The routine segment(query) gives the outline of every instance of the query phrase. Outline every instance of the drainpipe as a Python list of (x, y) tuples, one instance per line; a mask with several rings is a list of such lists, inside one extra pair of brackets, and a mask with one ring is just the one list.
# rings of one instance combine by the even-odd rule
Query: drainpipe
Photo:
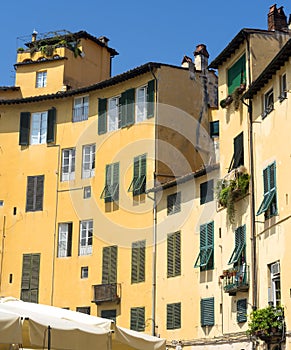
[(1, 259), (0, 276), (0, 292), (2, 288), (3, 267), (4, 253), (5, 238), (6, 224), (6, 216), (4, 216), (3, 219), (2, 236), (1, 253)]
[[(157, 206), (156, 193), (154, 190), (153, 207), (153, 245), (152, 268), (152, 324), (152, 335), (155, 336), (156, 318), (156, 276), (157, 268), (156, 264), (157, 256), (157, 216)], [(157, 170), (156, 166), (157, 162), (158, 137), (158, 96), (158, 80), (154, 73), (152, 69), (151, 64), (149, 64), (149, 68), (152, 75), (155, 81), (155, 134), (154, 157), (154, 187), (156, 184), (156, 178)]]

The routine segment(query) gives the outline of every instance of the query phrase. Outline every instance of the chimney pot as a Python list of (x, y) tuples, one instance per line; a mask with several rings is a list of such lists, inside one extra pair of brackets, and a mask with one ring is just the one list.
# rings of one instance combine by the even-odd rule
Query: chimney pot
[(277, 9), (277, 5), (275, 4), (270, 7), (268, 15), (268, 30), (273, 31), (287, 31), (288, 29), (287, 18), (283, 10), (283, 6)]
[(34, 28), (32, 35), (32, 39), (31, 40), (32, 42), (36, 41), (36, 38), (38, 33)]

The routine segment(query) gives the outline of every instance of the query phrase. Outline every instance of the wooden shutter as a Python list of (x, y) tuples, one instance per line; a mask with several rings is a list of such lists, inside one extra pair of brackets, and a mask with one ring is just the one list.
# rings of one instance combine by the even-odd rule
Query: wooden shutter
[(106, 113), (107, 99), (100, 99), (99, 97), (98, 102), (98, 133), (99, 135), (103, 134), (107, 132), (107, 117)]
[(72, 225), (73, 225), (72, 223), (68, 223), (68, 228), (67, 245), (67, 256), (71, 256), (72, 246)]
[(30, 112), (21, 112), (20, 115), (20, 122), (19, 141), (19, 145), (28, 145), (29, 143), (30, 124)]
[(232, 169), (234, 169), (244, 164), (244, 156), (243, 137), (243, 132), (238, 135), (238, 136), (234, 138), (234, 159)]
[(135, 103), (134, 105), (135, 99), (135, 89), (130, 89), (126, 91), (126, 99), (127, 97), (126, 104), (127, 104), (126, 111), (126, 123), (127, 125), (131, 125), (134, 124), (135, 110)]
[(169, 234), (167, 240), (167, 277), (174, 277), (174, 234)]
[(179, 276), (181, 273), (181, 245), (180, 232), (176, 232), (174, 238), (175, 236), (175, 253), (174, 268), (175, 276)]
[(131, 276), (131, 283), (137, 283), (145, 281), (145, 242), (144, 240), (142, 241), (134, 242), (132, 245), (132, 257)]
[(47, 143), (54, 143), (55, 141), (55, 134), (56, 116), (56, 110), (57, 109), (53, 108), (49, 110), (48, 111), (47, 128)]
[(103, 254), (102, 273), (102, 284), (115, 283), (116, 283), (117, 277), (117, 246), (111, 246), (107, 247), (103, 247)]
[(150, 118), (154, 116), (155, 98), (155, 80), (152, 80), (148, 82), (147, 91), (147, 118)]
[(21, 300), (25, 301), (37, 303), (38, 301), (39, 280), (40, 258), (40, 254), (24, 254), (23, 257), (22, 272), (21, 295)]
[(120, 126), (121, 128), (126, 126), (127, 120), (127, 109), (126, 105), (127, 101), (127, 91), (126, 91), (122, 93), (120, 97)]
[(204, 298), (206, 299), (201, 299), (200, 305), (201, 319), (201, 326), (213, 326), (214, 324), (214, 298)]
[(27, 179), (27, 183), (26, 200), (26, 211), (32, 211), (34, 210), (34, 206), (35, 198), (34, 199), (35, 177), (33, 176), (28, 176)]
[(130, 328), (131, 330), (140, 331), (144, 331), (145, 323), (145, 308), (143, 307), (133, 307), (135, 308), (131, 308), (130, 313), (131, 313), (130, 318)]
[(113, 196), (113, 200), (115, 201), (119, 200), (119, 163), (117, 162), (113, 164), (112, 165), (113, 168), (112, 173), (112, 178), (113, 192), (114, 190)]
[(245, 55), (241, 56), (239, 60), (235, 62), (233, 66), (228, 70), (228, 94), (230, 94), (241, 84), (246, 82), (246, 60)]
[(247, 299), (240, 299), (238, 300), (237, 301), (237, 322), (239, 323), (248, 321), (247, 320)]
[(42, 211), (43, 209), (43, 202), (44, 184), (44, 175), (42, 175), (36, 177), (36, 185), (35, 202), (35, 211)]
[(175, 303), (171, 304), (167, 304), (167, 329), (176, 329), (181, 328), (181, 303)]
[(23, 254), (22, 270), (22, 274), (21, 289), (28, 290), (30, 287), (30, 283), (31, 265), (31, 255), (29, 254)]
[(181, 274), (181, 249), (180, 236), (180, 232), (176, 232), (168, 235), (167, 244), (167, 277), (173, 277), (177, 276)]

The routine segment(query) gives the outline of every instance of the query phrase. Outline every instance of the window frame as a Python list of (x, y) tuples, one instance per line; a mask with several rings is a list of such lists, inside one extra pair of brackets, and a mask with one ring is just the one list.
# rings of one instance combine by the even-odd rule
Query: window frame
[(272, 86), (271, 88), (266, 91), (263, 95), (263, 108), (262, 119), (266, 118), (268, 114), (270, 114), (274, 109), (274, 90)]
[[(121, 114), (120, 101), (121, 95), (118, 95), (107, 99), (107, 123), (108, 123), (107, 127), (107, 131), (109, 132), (114, 131), (120, 129), (121, 119)], [(113, 123), (112, 121), (111, 114), (113, 110), (115, 111), (114, 114), (115, 114), (114, 117), (115, 119)], [(110, 108), (111, 102), (112, 102), (115, 101), (115, 108)]]
[(40, 71), (36, 72), (36, 78), (35, 87), (38, 88), (43, 88), (47, 86), (47, 70), (42, 70), (44, 71)]
[(73, 122), (78, 122), (86, 120), (88, 120), (89, 114), (89, 95), (82, 95), (84, 96), (79, 96), (74, 98), (73, 107), (72, 123)]
[[(135, 102), (136, 100), (135, 107), (135, 119), (136, 123), (139, 123), (145, 121), (147, 118), (147, 85), (143, 85), (143, 86), (136, 88), (135, 97)], [(143, 99), (140, 98), (139, 93), (141, 91), (143, 91), (142, 98)]]
[(280, 85), (280, 95), (278, 97), (279, 101), (282, 102), (283, 102), (283, 100), (287, 99), (287, 77), (286, 73), (283, 73), (280, 77), (279, 83)]
[(73, 223), (71, 222), (68, 222), (64, 223), (59, 223), (58, 226), (58, 246), (57, 257), (60, 258), (67, 257), (71, 257), (72, 255), (72, 229)]
[(88, 266), (82, 266), (81, 269), (81, 279), (87, 279), (89, 276), (89, 270)]
[(47, 130), (48, 116), (48, 112), (46, 111), (44, 112), (36, 112), (31, 114), (31, 118), (30, 137), (30, 145), (34, 145), (45, 144), (47, 141)]
[[(209, 180), (204, 182), (200, 184), (200, 205), (201, 205), (205, 204), (214, 200), (214, 180), (212, 179)], [(205, 195), (203, 197), (202, 194), (204, 190)], [(205, 186), (206, 188), (206, 193), (205, 190)]]
[(247, 322), (247, 299), (245, 298), (241, 299), (238, 299), (237, 302), (237, 314), (236, 312), (237, 318), (237, 323), (242, 323)]
[[(82, 148), (82, 179), (90, 178), (95, 176), (95, 170), (96, 148), (96, 144), (87, 144), (89, 145), (84, 145)], [(86, 153), (87, 149), (89, 152)], [(85, 158), (89, 157), (88, 158), (88, 159)]]
[(175, 214), (181, 211), (181, 191), (175, 193), (167, 195), (167, 216)]
[[(76, 150), (73, 146), (72, 148), (66, 148), (62, 149), (62, 162), (61, 181), (63, 182), (70, 181), (75, 179), (75, 168), (76, 154)], [(65, 159), (68, 159), (68, 164), (63, 164), (65, 163)], [(68, 152), (68, 156), (66, 158), (65, 156), (65, 152)], [(64, 171), (65, 166), (66, 167), (68, 168), (67, 172)]]
[(92, 254), (93, 246), (93, 219), (87, 219), (89, 220), (84, 220), (80, 221), (79, 243), (79, 256), (91, 255)]

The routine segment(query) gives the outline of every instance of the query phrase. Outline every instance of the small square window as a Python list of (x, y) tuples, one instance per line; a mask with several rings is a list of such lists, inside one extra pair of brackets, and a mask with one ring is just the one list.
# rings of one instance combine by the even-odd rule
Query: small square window
[(211, 180), (200, 184), (200, 205), (204, 204), (208, 202), (213, 201), (214, 197), (214, 191), (213, 184), (213, 180)]
[(88, 186), (84, 187), (84, 189), (83, 198), (86, 199), (91, 197), (91, 186)]
[(40, 71), (42, 72), (37, 72), (36, 75), (36, 88), (39, 88), (46, 87), (47, 83), (47, 71)]
[(4, 200), (0, 200), (0, 207), (3, 207), (4, 205)]
[(210, 122), (210, 137), (214, 138), (215, 137), (219, 137), (219, 121), (212, 121), (214, 122)]
[(280, 76), (280, 94), (278, 98), (281, 103), (284, 99), (288, 98), (287, 97), (287, 83), (286, 74), (284, 74)]
[(83, 266), (85, 267), (81, 267), (81, 279), (89, 278), (88, 277), (88, 266)]
[(181, 192), (179, 192), (167, 196), (167, 215), (171, 215), (177, 213), (181, 211)]
[(267, 115), (273, 111), (274, 107), (274, 96), (273, 89), (271, 89), (265, 93), (263, 101), (263, 108), (262, 119), (264, 119)]

